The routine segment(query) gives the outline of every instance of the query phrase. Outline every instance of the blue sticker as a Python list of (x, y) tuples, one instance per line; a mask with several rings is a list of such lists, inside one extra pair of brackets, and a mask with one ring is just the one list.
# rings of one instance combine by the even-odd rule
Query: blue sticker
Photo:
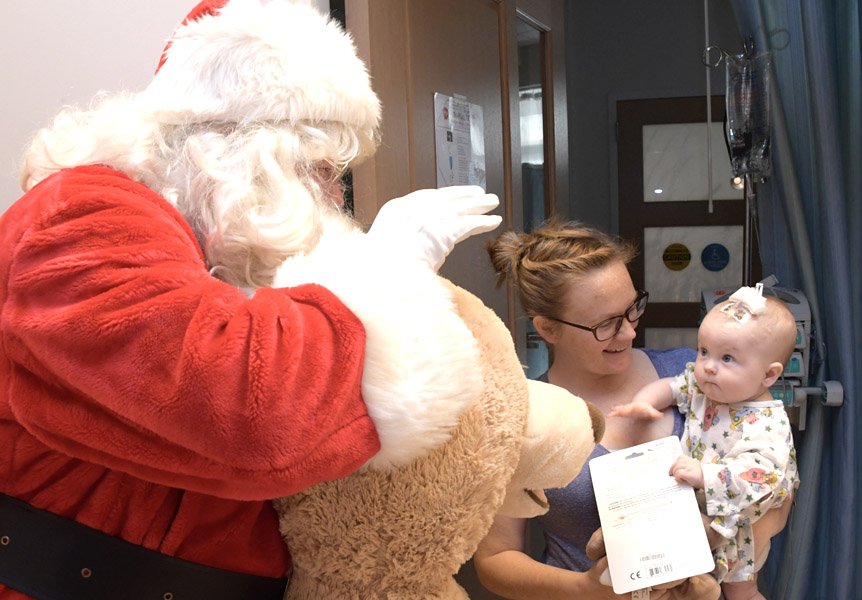
[(701, 261), (704, 267), (710, 271), (717, 272), (722, 270), (727, 267), (730, 257), (729, 251), (724, 245), (717, 243), (713, 243), (706, 246), (703, 250), (701, 256)]

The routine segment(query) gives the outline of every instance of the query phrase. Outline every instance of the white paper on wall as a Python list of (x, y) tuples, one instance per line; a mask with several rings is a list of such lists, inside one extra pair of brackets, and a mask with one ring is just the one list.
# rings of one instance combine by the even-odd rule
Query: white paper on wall
[(481, 106), (471, 103), (461, 95), (449, 96), (439, 93), (434, 93), (435, 137), (437, 171), (437, 187), (444, 187), (454, 185), (477, 185), (486, 189), (485, 153), (483, 112)]

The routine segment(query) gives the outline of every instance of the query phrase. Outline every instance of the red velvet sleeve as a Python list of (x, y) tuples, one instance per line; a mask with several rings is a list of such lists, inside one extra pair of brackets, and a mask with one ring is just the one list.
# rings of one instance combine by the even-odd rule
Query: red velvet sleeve
[(174, 209), (148, 189), (108, 169), (93, 167), (58, 174), (32, 190), (21, 207), (11, 208), (3, 222), (3, 286), (2, 338), (8, 370), (7, 400), (17, 421), (49, 447), (153, 482), (235, 499), (262, 499), (287, 495), (317, 482), (342, 476), (358, 468), (378, 450), (379, 442), (360, 395), (364, 340), (363, 326), (330, 292), (319, 286), (259, 290), (253, 298), (209, 275), (190, 229)]

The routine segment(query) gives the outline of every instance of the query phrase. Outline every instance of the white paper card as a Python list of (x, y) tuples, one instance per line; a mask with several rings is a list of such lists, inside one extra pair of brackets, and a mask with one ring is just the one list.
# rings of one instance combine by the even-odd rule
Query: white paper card
[(437, 187), (457, 185), (477, 185), (485, 189), (486, 182), (483, 110), (481, 106), (470, 102), (462, 95), (449, 96), (434, 92), (435, 127), (435, 139), (437, 170)]
[(592, 459), (589, 464), (602, 526), (614, 593), (621, 594), (712, 571), (714, 564), (693, 489), (687, 485), (677, 483), (668, 472), (675, 459), (682, 453), (680, 439), (670, 436)]

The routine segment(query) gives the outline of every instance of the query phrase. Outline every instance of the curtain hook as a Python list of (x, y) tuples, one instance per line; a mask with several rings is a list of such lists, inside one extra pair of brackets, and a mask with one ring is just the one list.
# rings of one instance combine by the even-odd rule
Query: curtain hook
[[(710, 45), (703, 51), (702, 58), (702, 62), (706, 67), (717, 68), (721, 61), (728, 54), (720, 46)], [(717, 57), (714, 61), (710, 58), (715, 51), (719, 52)]]

